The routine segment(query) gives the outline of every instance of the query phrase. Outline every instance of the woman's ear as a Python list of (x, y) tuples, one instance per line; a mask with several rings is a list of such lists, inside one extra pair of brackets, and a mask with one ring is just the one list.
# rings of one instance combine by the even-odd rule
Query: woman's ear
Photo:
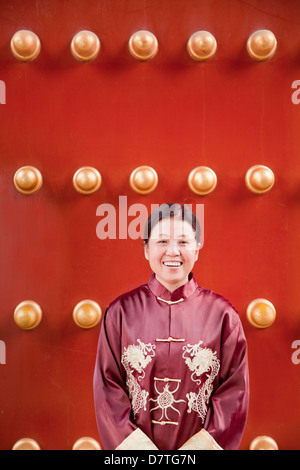
[(148, 243), (144, 243), (144, 254), (146, 259), (149, 260), (149, 250)]
[(195, 258), (196, 262), (198, 260), (199, 252), (201, 248), (201, 243), (199, 242), (197, 243), (196, 254)]

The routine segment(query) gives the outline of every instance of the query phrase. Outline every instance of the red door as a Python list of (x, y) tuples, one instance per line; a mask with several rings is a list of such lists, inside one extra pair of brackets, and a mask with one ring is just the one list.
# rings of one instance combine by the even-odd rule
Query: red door
[[(1, 142), (0, 203), (1, 224), (0, 405), (0, 449), (11, 449), (21, 438), (31, 438), (43, 449), (71, 449), (81, 437), (93, 438), (100, 444), (94, 413), (92, 380), (101, 313), (116, 296), (148, 280), (151, 271), (143, 257), (142, 242), (128, 233), (137, 223), (134, 203), (150, 209), (152, 204), (175, 201), (204, 205), (204, 246), (194, 270), (198, 283), (228, 297), (238, 310), (248, 339), (251, 388), (249, 417), (241, 447), (248, 450), (254, 438), (264, 435), (274, 439), (280, 449), (299, 449), (299, 384), (300, 312), (299, 269), (300, 105), (300, 42), (299, 27), (300, 1), (252, 0), (169, 1), (109, 0), (38, 2), (19, 0), (0, 3), (0, 81)], [(128, 44), (135, 32), (147, 30), (151, 57), (144, 61), (129, 52)], [(188, 39), (200, 30), (202, 34), (187, 52)], [(256, 299), (264, 299), (247, 313), (248, 306)], [(254, 32), (264, 31), (252, 37), (247, 51), (247, 41)], [(141, 166), (148, 167), (137, 174), (132, 172)], [(103, 223), (110, 209), (109, 226)], [(246, 185), (245, 176), (250, 168), (252, 172)], [(111, 231), (104, 240), (103, 230)], [(202, 61), (204, 52), (212, 55)], [(85, 30), (87, 36), (75, 36)]]

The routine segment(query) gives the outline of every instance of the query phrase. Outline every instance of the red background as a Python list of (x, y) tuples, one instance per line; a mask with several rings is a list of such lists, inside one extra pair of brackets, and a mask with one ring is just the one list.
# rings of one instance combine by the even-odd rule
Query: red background
[[(241, 448), (246, 450), (255, 436), (268, 435), (275, 439), (280, 449), (300, 449), (299, 366), (292, 363), (292, 342), (300, 337), (299, 243), (300, 171), (300, 107), (292, 103), (292, 82), (300, 78), (300, 1), (188, 0), (146, 0), (38, 1), (16, 0), (0, 3), (0, 79), (6, 83), (6, 104), (0, 106), (1, 125), (0, 130), (0, 286), (1, 290), (0, 339), (6, 343), (6, 364), (0, 365), (0, 449), (9, 449), (21, 437), (33, 437), (43, 449), (70, 449), (77, 439), (86, 435), (99, 439), (94, 415), (92, 379), (99, 328), (83, 331), (72, 320), (72, 310), (79, 300), (90, 298), (98, 302), (103, 310), (117, 295), (147, 281), (151, 270), (144, 259), (140, 240), (99, 240), (96, 235), (96, 209), (100, 203), (111, 203), (118, 209), (119, 195), (127, 195), (129, 205), (139, 202), (148, 205), (173, 201), (205, 204), (205, 242), (194, 270), (198, 283), (228, 297), (240, 313), (249, 345), (251, 396), (249, 417)], [(42, 48), (37, 60), (28, 63), (19, 62), (10, 51), (10, 38), (20, 29), (30, 29), (40, 37)], [(253, 61), (247, 54), (246, 43), (250, 34), (259, 29), (270, 29), (277, 36), (278, 46), (275, 56), (266, 62)], [(95, 32), (101, 40), (101, 52), (92, 63), (81, 63), (71, 55), (70, 46), (73, 36), (83, 28)], [(129, 54), (127, 45), (131, 34), (141, 29), (151, 30), (159, 41), (159, 52), (152, 61), (141, 63)], [(191, 34), (199, 30), (209, 30), (218, 41), (217, 54), (209, 61), (199, 64), (187, 55), (186, 45)], [(249, 301), (262, 296), (276, 305), (276, 322), (268, 329), (256, 329), (248, 323), (245, 312)], [(256, 164), (268, 165), (276, 175), (275, 185), (269, 193), (257, 196), (245, 187), (244, 177), (248, 168)], [(196, 196), (187, 185), (188, 173), (197, 165), (207, 165), (217, 173), (218, 185), (214, 192), (205, 197)], [(23, 165), (34, 165), (42, 172), (44, 183), (37, 195), (25, 196), (17, 192), (12, 181), (15, 171)], [(43, 321), (34, 331), (23, 331), (13, 321), (13, 310), (24, 299), (36, 300), (43, 309)], [(83, 165), (95, 166), (104, 179), (100, 190), (88, 197), (77, 193), (71, 184), (74, 172)], [(147, 196), (138, 195), (129, 187), (129, 177), (133, 169), (148, 164), (157, 170), (159, 181), (157, 189)]]

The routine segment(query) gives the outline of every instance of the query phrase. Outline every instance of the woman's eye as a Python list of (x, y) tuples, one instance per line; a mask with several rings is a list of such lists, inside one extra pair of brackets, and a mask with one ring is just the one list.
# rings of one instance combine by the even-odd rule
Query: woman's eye
[(188, 242), (184, 240), (180, 240), (182, 241), (179, 241), (179, 244), (183, 245), (187, 245), (188, 243)]

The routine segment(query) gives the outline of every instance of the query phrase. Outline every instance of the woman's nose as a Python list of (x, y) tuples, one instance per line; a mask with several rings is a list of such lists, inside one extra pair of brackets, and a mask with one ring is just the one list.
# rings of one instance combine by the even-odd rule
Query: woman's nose
[(176, 241), (171, 241), (168, 243), (167, 250), (166, 254), (171, 255), (178, 255), (180, 254), (180, 250), (178, 245)]

